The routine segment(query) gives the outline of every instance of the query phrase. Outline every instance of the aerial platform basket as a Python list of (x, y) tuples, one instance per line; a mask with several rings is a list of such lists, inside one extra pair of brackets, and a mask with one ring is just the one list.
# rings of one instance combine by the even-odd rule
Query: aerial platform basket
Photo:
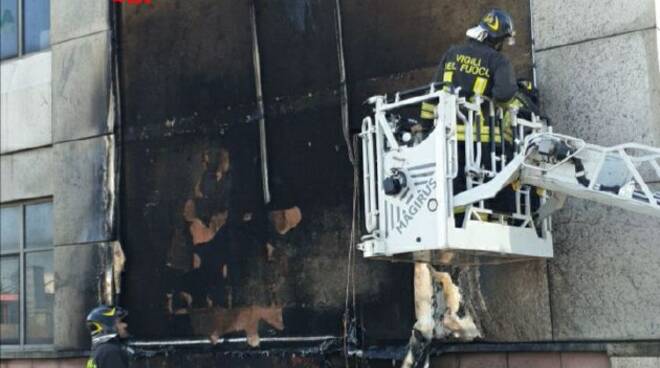
[[(553, 257), (551, 213), (562, 207), (566, 194), (610, 204), (650, 215), (660, 216), (660, 197), (641, 173), (660, 179), (660, 149), (634, 144), (605, 148), (586, 144), (582, 140), (553, 133), (546, 121), (531, 113), (526, 114), (529, 119), (522, 119), (518, 110), (504, 110), (485, 97), (477, 96), (470, 100), (432, 86), (391, 97), (375, 96), (368, 101), (374, 106), (374, 113), (362, 121), (362, 174), (364, 194), (364, 225), (366, 232), (359, 246), (365, 257), (398, 261), (420, 261), (435, 264), (469, 264), (500, 263), (526, 259)], [(437, 106), (431, 123), (425, 126), (424, 121), (409, 111), (419, 111), (423, 103)], [(496, 201), (510, 201), (504, 212)], [(459, 192), (454, 191), (454, 186), (464, 188)], [(506, 190), (510, 195), (499, 197)]]

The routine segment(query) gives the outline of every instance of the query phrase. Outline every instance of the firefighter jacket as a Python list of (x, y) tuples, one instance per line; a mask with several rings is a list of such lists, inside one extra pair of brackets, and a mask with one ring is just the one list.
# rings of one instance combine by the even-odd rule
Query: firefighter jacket
[(518, 88), (516, 82), (512, 65), (505, 56), (490, 46), (475, 40), (468, 39), (465, 43), (452, 46), (443, 56), (434, 81), (449, 83), (461, 88), (461, 95), (469, 97), (475, 94), (493, 98), (496, 102), (507, 103), (513, 98)]

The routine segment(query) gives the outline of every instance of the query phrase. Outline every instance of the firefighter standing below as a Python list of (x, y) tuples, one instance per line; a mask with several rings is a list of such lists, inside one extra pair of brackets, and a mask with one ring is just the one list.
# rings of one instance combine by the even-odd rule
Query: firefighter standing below
[(122, 320), (128, 313), (120, 307), (111, 307), (102, 305), (93, 309), (86, 318), (87, 325), (90, 330), (92, 341), (92, 351), (91, 356), (86, 365), (86, 368), (128, 368), (128, 353), (119, 340), (128, 337), (127, 323)]

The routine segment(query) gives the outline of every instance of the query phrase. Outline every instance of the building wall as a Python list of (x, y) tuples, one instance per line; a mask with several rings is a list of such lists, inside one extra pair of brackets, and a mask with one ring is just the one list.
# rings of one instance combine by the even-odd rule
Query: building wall
[[(637, 142), (654, 146), (660, 145), (660, 72), (658, 64), (658, 35), (657, 4), (654, 0), (613, 1), (605, 8), (600, 1), (584, 1), (559, 4), (553, 1), (535, 0), (533, 18), (539, 87), (542, 94), (543, 109), (553, 120), (557, 132), (579, 137), (589, 142), (608, 146), (628, 142)], [(569, 199), (567, 206), (555, 216), (555, 257), (549, 261), (550, 288), (554, 339), (561, 340), (625, 339), (659, 339), (660, 331), (657, 315), (660, 311), (660, 290), (656, 287), (660, 279), (659, 220), (575, 199)]]
[[(84, 318), (93, 305), (99, 301), (98, 288), (99, 280), (104, 271), (103, 260), (112, 240), (116, 239), (114, 231), (115, 191), (115, 125), (111, 89), (110, 5), (105, 2), (88, 2), (80, 1), (51, 1), (52, 75), (52, 129), (54, 168), (54, 221), (55, 263), (57, 285), (55, 319), (55, 346), (57, 350), (81, 350), (89, 347), (89, 336), (84, 323)], [(72, 258), (80, 268), (71, 269)]]
[(51, 112), (51, 71), (52, 53), (49, 50), (27, 55), (19, 59), (11, 59), (2, 61), (0, 94), (1, 98), (0, 115), (2, 122), (0, 153), (5, 154), (15, 151), (50, 145), (52, 141)]
[[(57, 357), (84, 355), (89, 346), (89, 336), (84, 322), (86, 314), (99, 299), (99, 282), (115, 239), (115, 136), (114, 107), (111, 97), (110, 5), (105, 1), (50, 1), (50, 49), (41, 52), (3, 61), (1, 65), (1, 126), (2, 140), (0, 148), (1, 203), (44, 197), (53, 197), (55, 294), (53, 347), (2, 352), (2, 366), (11, 363), (7, 358), (36, 357), (35, 366)], [(61, 366), (68, 366), (65, 360)]]

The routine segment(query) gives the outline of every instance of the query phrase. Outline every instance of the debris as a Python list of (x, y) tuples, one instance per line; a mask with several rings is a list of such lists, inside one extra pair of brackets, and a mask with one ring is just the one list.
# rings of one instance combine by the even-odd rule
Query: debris
[(440, 339), (451, 337), (466, 341), (470, 341), (482, 335), (471, 316), (465, 310), (460, 289), (453, 281), (449, 273), (436, 271), (432, 266), (424, 263), (416, 263), (414, 271), (414, 290), (416, 322), (409, 343), (409, 349), (402, 364), (402, 368), (422, 367), (427, 364), (430, 345), (433, 338)]
[(300, 222), (302, 218), (300, 209), (296, 206), (290, 208), (282, 210), (275, 210), (270, 212), (269, 215), (270, 219), (274, 226), (276, 231), (281, 235), (285, 234), (290, 230), (296, 227)]
[(259, 321), (263, 320), (267, 324), (280, 331), (284, 329), (282, 313), (282, 307), (250, 306), (230, 309), (220, 308), (212, 308), (212, 316), (204, 315), (199, 317), (201, 318), (200, 322), (207, 326), (210, 317), (212, 325), (209, 338), (213, 344), (216, 344), (221, 336), (233, 332), (245, 331), (248, 344), (252, 347), (257, 347), (260, 343), (260, 338), (258, 332)]

